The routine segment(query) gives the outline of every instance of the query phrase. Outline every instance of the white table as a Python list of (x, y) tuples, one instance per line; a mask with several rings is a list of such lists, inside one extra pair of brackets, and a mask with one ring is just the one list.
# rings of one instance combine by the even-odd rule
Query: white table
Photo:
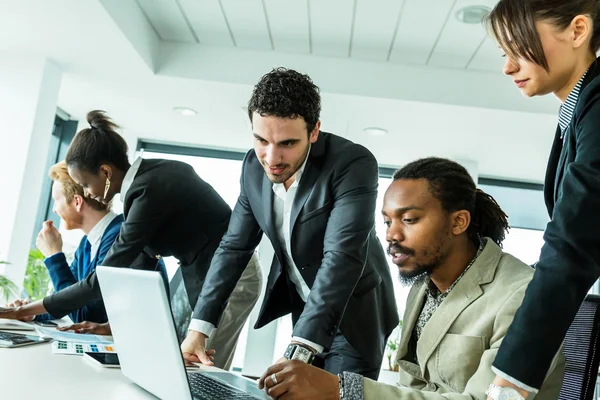
[[(0, 400), (28, 400), (33, 399), (56, 400), (82, 399), (91, 400), (125, 399), (129, 400), (152, 399), (156, 398), (136, 385), (123, 375), (120, 369), (98, 367), (88, 361), (84, 360), (82, 356), (53, 354), (50, 342), (14, 348), (0, 348)], [(201, 367), (201, 370), (219, 370), (212, 367)], [(18, 333), (31, 333), (22, 331), (14, 331)]]

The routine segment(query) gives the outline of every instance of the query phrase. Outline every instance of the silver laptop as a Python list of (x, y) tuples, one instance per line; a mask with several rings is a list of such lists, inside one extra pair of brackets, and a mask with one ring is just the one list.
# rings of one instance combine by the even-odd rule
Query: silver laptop
[(263, 391), (259, 390), (255, 382), (226, 371), (216, 372), (186, 371), (176, 334), (175, 328), (163, 281), (158, 272), (100, 266), (96, 270), (123, 374), (145, 390), (164, 400), (226, 400), (249, 399), (271, 399)]

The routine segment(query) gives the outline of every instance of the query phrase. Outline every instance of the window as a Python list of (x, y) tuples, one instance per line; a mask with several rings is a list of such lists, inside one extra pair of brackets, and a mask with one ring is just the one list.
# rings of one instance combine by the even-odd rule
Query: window
[[(53, 127), (47, 160), (45, 173), (42, 190), (36, 218), (36, 227), (40, 227), (45, 220), (51, 220), (60, 229), (63, 223), (58, 215), (53, 213), (54, 202), (51, 196), (52, 181), (47, 174), (51, 166), (65, 158), (70, 143), (76, 132), (78, 121), (71, 121), (67, 119), (70, 117), (59, 110), (61, 115), (56, 115)], [(70, 233), (66, 233), (66, 238), (65, 242), (67, 253), (72, 247), (73, 253), (81, 239), (82, 235), (80, 231)], [(38, 230), (34, 230), (32, 241), (32, 248), (36, 248), (35, 244), (38, 232)], [(63, 226), (61, 233), (65, 233)]]
[[(233, 210), (240, 192), (239, 180), (241, 175), (242, 161), (243, 154), (239, 153), (233, 156), (229, 153), (230, 158), (236, 158), (238, 159), (216, 158), (212, 156), (206, 157), (187, 154), (180, 154), (166, 153), (154, 151), (140, 151), (136, 154), (146, 159), (160, 158), (184, 162), (192, 166), (197, 174), (214, 188)], [(249, 324), (247, 321), (240, 335), (238, 343), (232, 364), (232, 369), (241, 371), (243, 367), (248, 335)], [(164, 261), (166, 265), (169, 279), (173, 276), (178, 267), (177, 260), (173, 257), (164, 257)], [(192, 153), (194, 149), (187, 149), (187, 153)]]
[(532, 265), (536, 263), (539, 259), (540, 252), (544, 242), (543, 239), (543, 231), (537, 230), (517, 228), (511, 228), (503, 243), (503, 250), (508, 253), (516, 257), (527, 264)]
[(509, 223), (511, 227), (503, 244), (503, 250), (530, 265), (534, 264), (538, 261), (543, 242), (543, 232), (550, 219), (545, 206), (543, 194), (543, 186), (538, 184), (531, 184), (481, 178), (478, 186), (487, 193), (493, 196), (500, 206), (508, 216)]

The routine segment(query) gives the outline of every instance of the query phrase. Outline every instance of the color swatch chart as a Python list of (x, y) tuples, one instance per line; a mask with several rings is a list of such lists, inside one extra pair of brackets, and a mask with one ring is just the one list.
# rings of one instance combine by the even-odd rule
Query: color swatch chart
[(114, 345), (102, 344), (95, 344), (83, 343), (69, 342), (57, 340), (52, 343), (52, 352), (55, 354), (82, 355), (86, 352), (112, 353), (116, 353)]

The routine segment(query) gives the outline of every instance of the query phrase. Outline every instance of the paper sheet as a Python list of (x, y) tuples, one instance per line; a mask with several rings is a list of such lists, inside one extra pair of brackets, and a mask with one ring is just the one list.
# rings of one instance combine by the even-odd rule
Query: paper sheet
[(0, 330), (18, 330), (33, 331), (35, 326), (31, 323), (22, 322), (17, 320), (13, 320), (5, 319), (0, 318)]
[(69, 342), (85, 343), (92, 344), (112, 344), (112, 341), (103, 336), (99, 335), (85, 334), (80, 334), (72, 332), (64, 332), (56, 330), (52, 328), (47, 328), (36, 326), (35, 329), (40, 337)]

